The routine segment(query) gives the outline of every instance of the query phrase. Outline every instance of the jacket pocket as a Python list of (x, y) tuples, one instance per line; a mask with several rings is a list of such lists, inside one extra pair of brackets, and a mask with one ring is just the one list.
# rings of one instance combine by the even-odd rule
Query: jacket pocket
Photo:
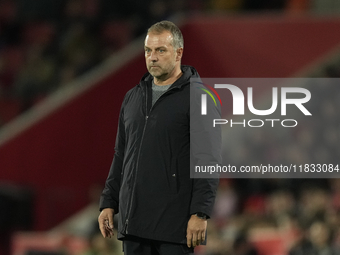
[(178, 159), (174, 158), (171, 160), (170, 175), (170, 190), (172, 194), (177, 194), (178, 192), (178, 176), (179, 178), (177, 171), (177, 160)]

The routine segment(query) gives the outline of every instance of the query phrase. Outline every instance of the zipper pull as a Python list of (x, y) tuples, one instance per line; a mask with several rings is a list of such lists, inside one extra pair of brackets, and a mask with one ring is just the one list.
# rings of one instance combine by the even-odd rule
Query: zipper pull
[(146, 119), (147, 120), (149, 116), (146, 116), (145, 120)]
[(127, 228), (128, 226), (128, 219), (126, 219), (125, 226), (125, 233), (128, 234)]

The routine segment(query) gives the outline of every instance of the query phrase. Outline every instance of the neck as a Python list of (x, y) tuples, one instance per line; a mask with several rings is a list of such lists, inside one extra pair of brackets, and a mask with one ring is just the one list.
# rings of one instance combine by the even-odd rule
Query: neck
[(172, 84), (181, 77), (183, 73), (182, 72), (180, 67), (179, 67), (173, 72), (167, 78), (163, 79), (155, 77), (154, 78), (154, 83), (159, 86)]

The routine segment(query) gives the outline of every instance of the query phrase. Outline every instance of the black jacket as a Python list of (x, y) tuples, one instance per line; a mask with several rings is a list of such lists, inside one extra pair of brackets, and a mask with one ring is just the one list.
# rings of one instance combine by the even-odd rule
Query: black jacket
[[(119, 123), (115, 147), (115, 154), (100, 202), (100, 210), (107, 208), (114, 208), (115, 214), (119, 212), (118, 225), (118, 238), (122, 239), (126, 235), (132, 235), (150, 239), (180, 243), (186, 243), (186, 232), (187, 224), (191, 214), (201, 212), (210, 215), (213, 207), (218, 179), (190, 179), (190, 164), (190, 78), (199, 77), (196, 70), (189, 66), (182, 66), (183, 74), (151, 108), (152, 91), (151, 86), (152, 76), (147, 73), (137, 86), (128, 91), (122, 104), (119, 119)], [(221, 155), (214, 155), (218, 161)]]

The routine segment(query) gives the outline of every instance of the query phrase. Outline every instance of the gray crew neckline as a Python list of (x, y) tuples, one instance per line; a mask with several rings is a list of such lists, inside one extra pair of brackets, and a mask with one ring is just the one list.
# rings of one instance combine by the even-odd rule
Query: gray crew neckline
[(152, 80), (152, 89), (158, 91), (165, 91), (173, 84), (165, 85), (158, 85), (154, 83), (154, 80)]

